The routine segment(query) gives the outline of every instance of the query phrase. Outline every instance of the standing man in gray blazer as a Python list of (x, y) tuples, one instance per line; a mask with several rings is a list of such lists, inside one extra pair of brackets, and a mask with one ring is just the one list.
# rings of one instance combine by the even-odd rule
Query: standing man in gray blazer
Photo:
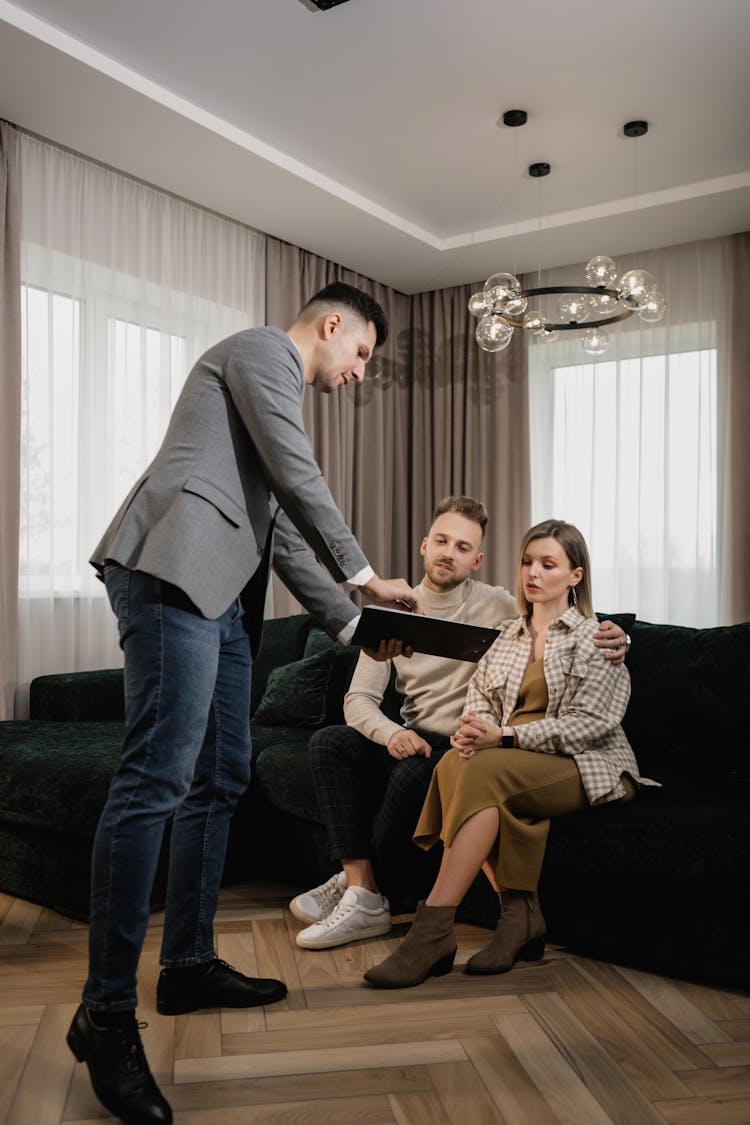
[(268, 570), (272, 564), (295, 595), (344, 643), (352, 637), (358, 611), (341, 587), (357, 587), (380, 605), (402, 600), (419, 610), (418, 597), (404, 580), (382, 580), (373, 571), (329, 493), (304, 431), (301, 407), (306, 384), (326, 393), (364, 379), (366, 362), (388, 333), (381, 306), (360, 290), (335, 282), (313, 297), (287, 332), (268, 327), (243, 331), (217, 344), (199, 359), (185, 383), (160, 450), (122, 505), (90, 560), (102, 576), (117, 619), (125, 661), (126, 730), (122, 757), (100, 820), (93, 851), (88, 980), (67, 1037), (75, 1056), (88, 1064), (94, 1090), (105, 1108), (128, 1123), (171, 1122), (172, 1112), (149, 1071), (135, 1020), (137, 966), (148, 920), (149, 901), (165, 826), (173, 818), (157, 1009), (169, 1016), (212, 1007), (246, 1007), (279, 1001), (287, 994), (283, 982), (246, 977), (215, 957), (213, 924), (231, 814), (249, 779), (251, 655), (259, 643)]

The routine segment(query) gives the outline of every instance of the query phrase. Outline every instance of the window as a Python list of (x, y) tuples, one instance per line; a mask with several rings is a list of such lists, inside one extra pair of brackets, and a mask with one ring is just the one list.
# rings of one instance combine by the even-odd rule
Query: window
[(27, 714), (27, 683), (45, 673), (115, 666), (121, 659), (114, 617), (88, 559), (121, 502), (158, 448), (175, 401), (193, 362), (215, 341), (265, 320), (265, 238), (258, 233), (25, 134), (20, 139), (22, 305), (23, 309), (22, 462), (17, 718)]
[(110, 427), (109, 462), (116, 492), (124, 497), (133, 482), (156, 452), (163, 436), (165, 420), (170, 414), (187, 374), (186, 338), (123, 320), (110, 317), (107, 321), (107, 351), (112, 401), (108, 419)]
[[(158, 449), (167, 420), (188, 372), (187, 337), (109, 314), (113, 302), (101, 289), (77, 297), (24, 283), (22, 290), (23, 375), (20, 587), (22, 594), (104, 594), (87, 561), (96, 541), (127, 491)], [(26, 263), (35, 256), (27, 246)]]
[(715, 624), (718, 618), (717, 519), (717, 349), (705, 348), (636, 356), (602, 362), (541, 367), (538, 348), (532, 380), (531, 433), (533, 463), (532, 484), (534, 521), (557, 515), (577, 525), (587, 538), (592, 558), (592, 576), (596, 609), (607, 611), (635, 611), (641, 619), (693, 625)]
[(78, 427), (77, 405), (81, 342), (81, 302), (75, 298), (26, 285), (22, 289), (23, 388), (21, 432), (21, 584), (28, 590), (46, 588), (57, 572), (70, 573), (75, 555), (77, 466), (74, 454)]

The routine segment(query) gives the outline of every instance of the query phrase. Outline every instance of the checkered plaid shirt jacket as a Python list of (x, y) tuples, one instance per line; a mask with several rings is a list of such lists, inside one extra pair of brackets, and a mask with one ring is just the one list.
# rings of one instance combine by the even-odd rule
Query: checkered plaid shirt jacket
[[(620, 725), (630, 697), (630, 677), (624, 665), (613, 666), (593, 644), (593, 637), (600, 623), (594, 618), (585, 618), (572, 606), (548, 628), (543, 667), (550, 699), (544, 719), (513, 727), (520, 750), (569, 755), (575, 759), (589, 803), (594, 804), (616, 800), (626, 795), (620, 779), (625, 772), (638, 784), (658, 784), (639, 777), (636, 759)], [(466, 708), (492, 724), (506, 726), (517, 704), (519, 692), (530, 657), (533, 640), (523, 617), (501, 623), (501, 634), (478, 665), (467, 691)]]

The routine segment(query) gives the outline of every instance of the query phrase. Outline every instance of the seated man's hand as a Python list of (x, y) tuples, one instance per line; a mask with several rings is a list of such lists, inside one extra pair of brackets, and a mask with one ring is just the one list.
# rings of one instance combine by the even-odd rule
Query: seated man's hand
[(480, 718), (473, 712), (468, 711), (461, 716), (458, 728), (451, 738), (451, 745), (460, 758), (470, 758), (479, 750), (499, 746), (501, 741), (502, 733), (499, 727)]
[(387, 640), (383, 639), (376, 650), (366, 647), (362, 650), (372, 659), (379, 662), (384, 662), (398, 656), (411, 657), (414, 651), (411, 646), (404, 646), (404, 642), (399, 639), (393, 639)]
[(431, 746), (414, 731), (405, 728), (394, 733), (388, 743), (387, 749), (390, 756), (398, 760), (403, 760), (408, 757), (415, 756), (422, 756), (429, 759), (431, 755)]
[(606, 620), (600, 624), (598, 629), (594, 636), (594, 643), (596, 647), (602, 650), (604, 659), (616, 665), (623, 662), (629, 648), (629, 637), (621, 628), (610, 620)]

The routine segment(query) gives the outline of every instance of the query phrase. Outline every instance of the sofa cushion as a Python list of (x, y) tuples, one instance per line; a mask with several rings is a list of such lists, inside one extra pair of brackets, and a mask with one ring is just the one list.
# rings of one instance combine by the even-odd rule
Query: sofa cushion
[(708, 779), (719, 777), (749, 778), (748, 758), (737, 722), (738, 709), (750, 695), (750, 623), (706, 629), (692, 628), (636, 621), (631, 632), (633, 643), (627, 661), (632, 687), (631, 700), (622, 725), (635, 750), (642, 774), (662, 780), (664, 770), (670, 775), (697, 770)]
[(320, 815), (315, 797), (308, 753), (309, 731), (305, 737), (300, 737), (300, 731), (288, 730), (286, 737), (280, 739), (259, 754), (254, 765), (254, 781), (266, 802), (273, 808), (307, 820), (320, 821)]
[(750, 866), (750, 838), (746, 827), (750, 782), (704, 779), (693, 776), (660, 789), (644, 789), (629, 803), (604, 805), (578, 813), (552, 818), (544, 874), (567, 880), (578, 878), (592, 884), (599, 882), (630, 887), (640, 884), (660, 887), (672, 894), (682, 889), (687, 893), (699, 886), (712, 886), (716, 892), (735, 883), (736, 875)]
[(30, 684), (29, 711), (31, 719), (66, 721), (113, 721), (124, 717), (123, 669), (119, 668), (82, 672), (53, 674), (35, 678)]
[(314, 623), (312, 618), (307, 614), (299, 614), (288, 617), (267, 619), (264, 623), (261, 646), (252, 668), (251, 696), (251, 715), (253, 715), (265, 692), (267, 681), (272, 669), (299, 659), (303, 656), (307, 636)]
[(275, 725), (317, 727), (324, 723), (326, 716), (326, 700), (333, 659), (330, 653), (323, 652), (274, 668), (269, 674), (264, 694), (254, 713), (254, 721), (263, 727)]
[(338, 640), (331, 638), (319, 625), (315, 624), (310, 630), (305, 641), (304, 654), (306, 657), (318, 655), (323, 653), (334, 654), (337, 650), (346, 651), (346, 646), (343, 646)]
[(89, 837), (93, 835), (106, 798), (110, 782), (120, 758), (123, 730), (122, 722), (64, 722), (17, 720), (0, 723), (0, 820), (23, 826), (37, 827), (48, 833), (55, 832), (68, 836)]
[(311, 631), (306, 641), (305, 655), (328, 653), (331, 659), (331, 671), (326, 700), (326, 713), (323, 725), (344, 724), (343, 707), (344, 697), (349, 686), (359, 655), (360, 650), (356, 647), (343, 645), (339, 642), (330, 638), (321, 628), (316, 626)]

